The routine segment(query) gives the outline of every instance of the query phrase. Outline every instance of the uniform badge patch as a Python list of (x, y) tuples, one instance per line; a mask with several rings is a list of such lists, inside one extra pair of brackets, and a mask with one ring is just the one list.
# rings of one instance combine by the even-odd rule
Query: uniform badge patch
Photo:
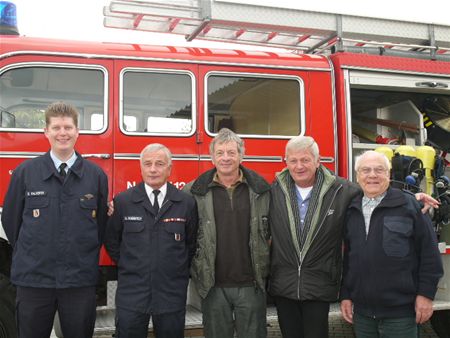
[(96, 210), (92, 210), (92, 217), (95, 218), (96, 218)]
[(180, 241), (181, 239), (181, 234), (177, 233), (174, 234), (175, 241)]
[(40, 215), (40, 209), (33, 209), (33, 216), (34, 218), (38, 218)]

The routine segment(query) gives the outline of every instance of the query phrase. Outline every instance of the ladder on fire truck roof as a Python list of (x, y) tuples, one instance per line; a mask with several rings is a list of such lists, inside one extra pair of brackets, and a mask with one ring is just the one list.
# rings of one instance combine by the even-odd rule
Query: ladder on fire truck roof
[(109, 5), (104, 7), (104, 26), (106, 27), (185, 35), (187, 41), (198, 39), (289, 49), (299, 53), (311, 54), (322, 53), (326, 54), (338, 51), (359, 51), (450, 60), (450, 26), (348, 15), (309, 11), (280, 7), (272, 7), (232, 2), (232, 0), (168, 0), (164, 1), (132, 0), (110, 0)]

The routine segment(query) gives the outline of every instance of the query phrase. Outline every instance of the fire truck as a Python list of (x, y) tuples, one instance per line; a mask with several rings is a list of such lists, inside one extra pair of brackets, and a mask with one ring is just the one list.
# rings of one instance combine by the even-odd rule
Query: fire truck
[[(353, 164), (356, 156), (370, 148), (385, 153), (393, 162), (393, 183), (414, 191), (425, 191), (441, 201), (441, 207), (432, 215), (438, 236), (445, 269), (434, 304), (433, 327), (443, 335), (450, 330), (450, 191), (449, 187), (450, 115), (450, 26), (305, 11), (289, 8), (239, 4), (218, 0), (169, 3), (126, 0), (112, 0), (104, 9), (104, 24), (108, 27), (186, 35), (186, 47), (54, 40), (21, 36), (4, 29), (0, 49), (0, 208), (13, 171), (22, 161), (41, 155), (48, 150), (48, 143), (43, 134), (45, 108), (54, 101), (66, 101), (76, 106), (80, 114), (77, 151), (103, 168), (108, 176), (111, 197), (140, 181), (139, 154), (145, 145), (155, 142), (166, 144), (173, 153), (172, 183), (180, 188), (212, 166), (208, 145), (221, 127), (229, 127), (245, 140), (244, 165), (259, 172), (271, 183), (275, 173), (284, 167), (284, 148), (288, 139), (299, 134), (313, 136), (319, 143), (322, 163), (341, 176), (354, 180)], [(0, 337), (12, 337), (14, 333), (14, 290), (8, 280), (11, 249), (3, 232), (0, 242), (1, 271), (0, 278)], [(116, 268), (103, 250), (99, 266), (102, 273), (96, 331), (112, 329)], [(237, 49), (213, 49), (188, 46), (193, 39), (201, 39), (282, 48), (285, 52)], [(201, 314), (198, 309), (196, 296), (193, 291), (189, 297), (187, 327), (194, 336), (201, 327)], [(275, 319), (275, 311), (270, 307), (268, 317)]]

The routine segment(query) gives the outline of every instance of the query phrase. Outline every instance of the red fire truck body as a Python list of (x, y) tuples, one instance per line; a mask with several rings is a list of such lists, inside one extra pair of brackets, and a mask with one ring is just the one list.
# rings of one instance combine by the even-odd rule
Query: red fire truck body
[[(43, 112), (48, 104), (61, 100), (75, 105), (80, 112), (80, 134), (76, 147), (77, 151), (102, 167), (108, 176), (111, 197), (140, 181), (139, 153), (147, 144), (157, 142), (165, 145), (173, 152), (173, 167), (170, 181), (180, 188), (212, 166), (208, 145), (221, 127), (230, 127), (245, 140), (244, 165), (259, 172), (270, 182), (284, 166), (284, 149), (288, 139), (299, 134), (313, 136), (319, 143), (322, 163), (342, 176), (353, 180), (354, 157), (366, 150), (382, 147), (394, 150), (400, 146), (418, 148), (427, 142), (435, 146), (439, 155), (445, 160), (448, 143), (448, 118), (444, 111), (450, 107), (450, 60), (421, 59), (404, 56), (375, 55), (363, 52), (339, 52), (329, 55), (279, 53), (263, 51), (215, 50), (205, 48), (152, 46), (136, 44), (79, 42), (2, 35), (0, 47), (0, 208), (13, 170), (23, 161), (46, 152), (50, 146), (43, 133)], [(447, 270), (441, 292), (444, 297), (437, 309), (450, 308), (449, 273)], [(445, 108), (443, 113), (434, 115), (429, 102)], [(111, 260), (103, 253), (100, 265), (111, 266)], [(433, 194), (433, 182), (428, 182), (423, 190)]]

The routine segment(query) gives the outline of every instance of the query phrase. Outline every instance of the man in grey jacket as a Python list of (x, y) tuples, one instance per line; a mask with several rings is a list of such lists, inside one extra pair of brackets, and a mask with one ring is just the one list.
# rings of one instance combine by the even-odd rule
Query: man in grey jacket
[(191, 269), (192, 279), (202, 300), (204, 332), (207, 338), (233, 338), (235, 330), (238, 338), (262, 338), (266, 336), (266, 305), (265, 282), (269, 267), (268, 218), (270, 185), (258, 174), (240, 165), (244, 155), (244, 143), (235, 133), (225, 128), (220, 130), (210, 145), (210, 152), (215, 168), (204, 173), (185, 187), (197, 201), (199, 220), (197, 248)]

